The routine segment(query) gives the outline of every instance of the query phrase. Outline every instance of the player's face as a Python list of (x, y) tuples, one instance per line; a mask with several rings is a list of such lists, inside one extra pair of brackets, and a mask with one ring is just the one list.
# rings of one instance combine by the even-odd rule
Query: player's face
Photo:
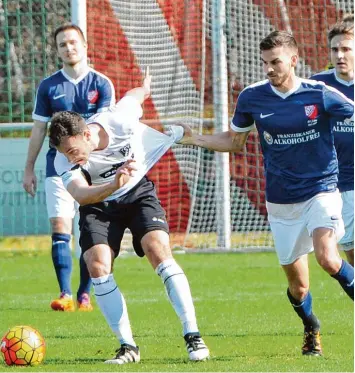
[(84, 165), (88, 160), (91, 151), (90, 140), (90, 131), (86, 130), (82, 135), (72, 136), (64, 138), (61, 143), (57, 148), (59, 152), (64, 154), (70, 163), (78, 165)]
[(261, 51), (261, 58), (263, 62), (263, 69), (269, 80), (270, 84), (276, 87), (283, 87), (287, 88), (287, 83), (291, 80), (289, 79), (294, 73), (294, 68), (297, 62), (297, 56), (291, 48), (281, 46), (269, 50)]
[(74, 29), (68, 29), (57, 34), (56, 40), (56, 44), (59, 57), (62, 59), (63, 63), (70, 66), (74, 66), (79, 63), (84, 59), (86, 59), (87, 46), (79, 33)]
[(331, 61), (336, 70), (338, 76), (345, 80), (352, 80), (354, 75), (354, 49), (353, 44), (354, 40), (352, 36), (345, 34), (337, 35), (331, 39)]

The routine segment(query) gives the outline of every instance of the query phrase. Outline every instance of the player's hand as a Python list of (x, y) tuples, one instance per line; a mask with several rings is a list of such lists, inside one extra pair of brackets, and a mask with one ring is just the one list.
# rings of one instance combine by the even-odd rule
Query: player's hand
[(23, 183), (23, 187), (27, 193), (28, 193), (33, 197), (34, 197), (36, 192), (37, 186), (37, 178), (33, 170), (25, 170), (24, 174)]
[(120, 188), (127, 183), (134, 174), (135, 170), (137, 172), (136, 161), (132, 159), (126, 161), (123, 165), (116, 170), (116, 173), (114, 181), (115, 185), (118, 189)]
[(184, 131), (184, 134), (182, 138), (178, 141), (176, 141), (176, 143), (186, 145), (194, 145), (194, 142), (192, 130), (190, 126), (184, 123), (179, 123), (174, 125), (183, 127)]
[(147, 66), (145, 72), (145, 76), (143, 81), (143, 85), (142, 85), (145, 91), (146, 97), (146, 98), (150, 96), (151, 90), (151, 80), (152, 78), (150, 74), (150, 70), (149, 66)]

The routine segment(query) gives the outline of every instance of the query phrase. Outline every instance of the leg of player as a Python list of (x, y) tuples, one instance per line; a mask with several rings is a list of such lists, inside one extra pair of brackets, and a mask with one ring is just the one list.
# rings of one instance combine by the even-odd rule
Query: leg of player
[(82, 254), (81, 253), (79, 261), (80, 276), (80, 280), (79, 287), (77, 293), (77, 300), (78, 310), (86, 312), (94, 310), (93, 309), (90, 299), (91, 279), (88, 269)]
[(304, 340), (302, 348), (302, 354), (307, 355), (318, 356), (322, 355), (322, 351), (320, 337), (320, 323), (317, 317), (313, 314), (312, 307), (312, 297), (309, 288), (309, 280), (308, 257), (307, 255), (303, 255), (291, 264), (285, 265), (282, 266), (287, 276), (288, 282), (287, 296), (294, 310), (301, 319), (304, 325)]
[(60, 177), (54, 176), (46, 178), (45, 182), (46, 204), (48, 216), (51, 224), (52, 234), (52, 258), (58, 281), (61, 294), (58, 298), (51, 302), (51, 309), (59, 311), (75, 311), (74, 303), (72, 298), (71, 285), (72, 259), (70, 245), (72, 227), (73, 209), (73, 199), (64, 186)]
[(197, 361), (205, 360), (209, 358), (209, 351), (200, 334), (198, 328), (195, 314), (195, 310), (188, 281), (183, 271), (172, 256), (169, 240), (169, 236), (165, 231), (159, 230), (154, 230), (145, 234), (141, 241), (141, 245), (146, 256), (156, 272), (161, 278), (164, 284), (170, 301), (182, 324), (184, 337), (190, 360)]
[(354, 267), (354, 190), (350, 190), (341, 193), (342, 200), (343, 202), (342, 215), (344, 223), (345, 230), (345, 234), (339, 242), (338, 247), (345, 252), (348, 262)]
[[(354, 268), (354, 248), (353, 248), (349, 250), (344, 250), (345, 253), (348, 261), (350, 265), (352, 265)], [(352, 241), (352, 246), (354, 246), (354, 244)]]
[(119, 341), (121, 345), (115, 357), (104, 362), (110, 364), (118, 364), (120, 365), (131, 362), (140, 362), (140, 356), (139, 350), (133, 338), (125, 300), (116, 283), (112, 273), (112, 269), (114, 254), (110, 247), (104, 244), (100, 244), (92, 247), (84, 253), (84, 258), (88, 268), (91, 278), (97, 303), (107, 322)]
[(337, 234), (333, 229), (325, 228), (318, 228), (313, 231), (313, 241), (316, 258), (321, 267), (329, 274), (338, 281), (341, 286), (350, 298), (354, 301), (354, 268), (340, 257), (337, 247)]
[(72, 220), (69, 218), (62, 218), (56, 217), (50, 219), (52, 230), (52, 259), (61, 293), (59, 298), (52, 301), (51, 308), (58, 311), (74, 311), (75, 309), (73, 299), (72, 300), (71, 283), (72, 261), (70, 246), (71, 233), (71, 226)]

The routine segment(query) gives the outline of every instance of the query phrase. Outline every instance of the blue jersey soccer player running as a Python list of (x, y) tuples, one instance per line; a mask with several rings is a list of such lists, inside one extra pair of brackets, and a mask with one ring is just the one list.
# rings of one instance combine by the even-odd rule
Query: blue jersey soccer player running
[[(55, 30), (54, 39), (58, 54), (63, 63), (63, 68), (41, 82), (38, 89), (33, 113), (34, 125), (31, 135), (23, 183), (25, 190), (34, 197), (37, 182), (34, 170), (35, 163), (45, 138), (48, 123), (54, 113), (64, 110), (70, 110), (80, 113), (85, 119), (98, 112), (104, 111), (115, 102), (115, 95), (114, 88), (110, 80), (102, 74), (90, 68), (87, 64), (87, 45), (82, 31), (78, 26), (71, 24), (66, 24)], [(59, 298), (50, 303), (53, 310), (68, 311), (73, 311), (75, 308), (71, 290), (71, 281), (72, 261), (70, 247), (70, 236), (72, 229), (72, 221), (75, 214), (75, 201), (64, 187), (54, 168), (55, 149), (50, 147), (47, 156), (46, 177), (45, 188), (47, 209), (52, 231), (52, 258), (61, 293)], [(89, 294), (91, 285), (90, 277), (85, 262), (81, 256), (80, 261), (80, 283), (77, 294), (78, 304), (78, 309), (84, 311), (92, 310)]]
[(213, 135), (193, 135), (190, 127), (184, 124), (185, 134), (180, 143), (188, 145), (195, 145), (222, 152), (240, 151), (244, 145), (248, 135), (255, 124), (259, 134), (264, 160), (266, 179), (266, 195), (268, 215), (278, 257), (288, 279), (287, 295), (295, 311), (304, 323), (304, 343), (301, 352), (306, 355), (321, 355), (320, 331), (320, 322), (312, 311), (312, 298), (309, 289), (308, 253), (314, 250), (317, 261), (326, 272), (336, 279), (352, 300), (354, 296), (354, 268), (340, 257), (337, 248), (337, 240), (344, 232), (341, 210), (342, 202), (337, 186), (338, 163), (334, 146), (331, 118), (342, 120), (353, 117), (353, 102), (335, 89), (327, 86), (323, 82), (301, 79), (294, 74), (298, 59), (298, 46), (292, 35), (283, 31), (274, 31), (260, 42), (261, 57), (268, 79), (248, 86), (240, 94), (229, 131)]
[[(333, 118), (332, 124), (334, 135), (334, 141), (339, 163), (338, 187), (342, 197), (343, 203), (342, 215), (345, 227), (345, 234), (339, 242), (339, 246), (345, 253), (350, 264), (354, 267), (354, 126), (339, 119)], [(328, 33), (328, 38), (331, 50), (331, 61), (334, 68), (314, 75), (311, 79), (324, 82), (328, 85), (337, 89), (350, 99), (354, 100), (354, 25), (353, 14), (341, 22), (334, 25)]]

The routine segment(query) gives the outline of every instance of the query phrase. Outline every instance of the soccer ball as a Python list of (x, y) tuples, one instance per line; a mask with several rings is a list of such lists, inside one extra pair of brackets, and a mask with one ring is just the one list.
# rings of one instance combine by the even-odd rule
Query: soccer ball
[(8, 331), (3, 337), (1, 341), (1, 351), (6, 364), (9, 365), (29, 365), (33, 366), (41, 363), (45, 354), (45, 341), (41, 334), (35, 329), (29, 326), (15, 326)]

